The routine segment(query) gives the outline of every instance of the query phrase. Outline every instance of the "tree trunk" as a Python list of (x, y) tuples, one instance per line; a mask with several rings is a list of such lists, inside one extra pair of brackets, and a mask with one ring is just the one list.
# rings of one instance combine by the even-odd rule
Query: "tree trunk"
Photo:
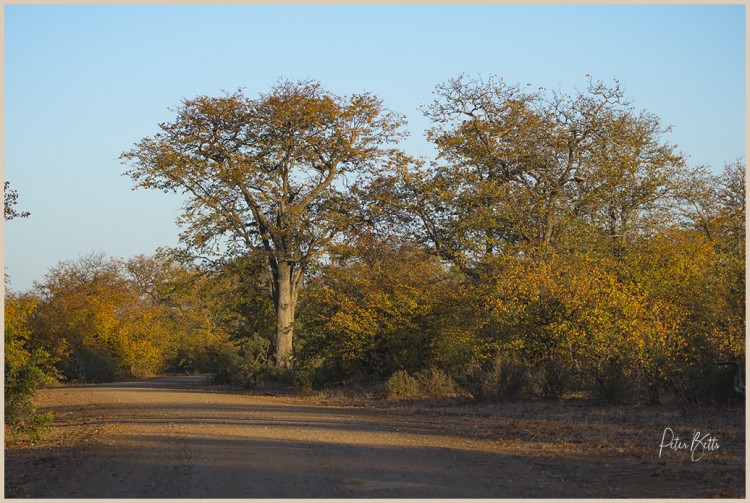
[(292, 353), (293, 329), (295, 316), (296, 292), (296, 286), (293, 280), (293, 264), (288, 262), (279, 261), (274, 275), (275, 289), (274, 301), (277, 317), (277, 327), (274, 347), (277, 366), (289, 367)]
[(545, 245), (549, 246), (552, 240), (553, 233), (554, 227), (554, 220), (552, 214), (552, 210), (548, 208), (545, 218), (545, 223), (543, 240)]

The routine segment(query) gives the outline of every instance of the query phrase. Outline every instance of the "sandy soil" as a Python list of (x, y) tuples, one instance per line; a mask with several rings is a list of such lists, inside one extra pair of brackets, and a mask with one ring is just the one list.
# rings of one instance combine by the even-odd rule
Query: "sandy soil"
[[(745, 407), (718, 411), (683, 410), (676, 405), (633, 407), (599, 407), (577, 400), (523, 404), (477, 405), (398, 404), (326, 394), (302, 397), (267, 396), (207, 385), (202, 376), (182, 376), (104, 385), (69, 386), (40, 390), (36, 400), (40, 412), (55, 412), (54, 431), (44, 444), (21, 443), (5, 446), (5, 496), (41, 498), (384, 498), (663, 497), (745, 497)], [(717, 439), (718, 447), (704, 452), (700, 461), (690, 461), (693, 430)], [(660, 448), (667, 426), (688, 445), (680, 449)]]

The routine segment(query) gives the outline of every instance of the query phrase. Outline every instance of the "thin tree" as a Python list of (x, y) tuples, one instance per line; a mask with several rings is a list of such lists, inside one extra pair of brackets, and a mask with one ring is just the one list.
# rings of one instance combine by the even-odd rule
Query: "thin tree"
[(4, 182), (4, 220), (8, 221), (14, 218), (26, 218), (31, 214), (25, 211), (23, 212), (18, 212), (15, 208), (17, 203), (18, 195), (17, 191), (10, 188), (10, 183), (7, 181)]
[(236, 254), (258, 249), (265, 254), (271, 274), (272, 294), (277, 317), (277, 327), (274, 345), (277, 364), (287, 366), (291, 357), (296, 303), (306, 269), (322, 253), (345, 225), (347, 192), (368, 174), (382, 168), (395, 152), (391, 145), (402, 136), (403, 117), (384, 109), (381, 100), (368, 93), (340, 97), (322, 89), (319, 83), (306, 81), (282, 81), (256, 99), (246, 98), (240, 91), (217, 98), (204, 96), (183, 101), (173, 122), (160, 124), (161, 132), (138, 143), (121, 157), (133, 167), (126, 172), (139, 187), (181, 192), (188, 195), (179, 222), (185, 229), (180, 238), (191, 249)]

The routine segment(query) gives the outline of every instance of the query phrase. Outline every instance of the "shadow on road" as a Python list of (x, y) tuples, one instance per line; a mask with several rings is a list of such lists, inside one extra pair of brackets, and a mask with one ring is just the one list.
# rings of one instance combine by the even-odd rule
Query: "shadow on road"
[[(75, 453), (59, 452), (55, 458), (45, 459), (37, 468), (46, 476), (35, 481), (16, 481), (5, 489), (7, 497), (60, 498), (370, 498), (487, 498), (547, 496), (568, 497), (587, 494), (586, 469), (569, 466), (565, 475), (570, 484), (559, 485), (561, 474), (533, 473), (540, 469), (525, 457), (430, 446), (415, 447), (363, 445), (329, 442), (250, 438), (218, 439), (198, 438), (187, 441), (167, 436), (143, 436), (138, 447), (118, 449), (115, 457), (103, 446), (88, 450), (85, 459), (78, 458), (72, 470), (58, 461), (71, 458)], [(554, 483), (556, 487), (552, 493), (546, 486)]]
[[(56, 416), (55, 428), (60, 432), (89, 431), (90, 425), (108, 425), (107, 433), (76, 446), (65, 444), (40, 450), (28, 449), (6, 453), (6, 496), (45, 498), (317, 498), (384, 498), (657, 497), (744, 497), (744, 435), (734, 447), (725, 442), (716, 463), (661, 464), (653, 455), (635, 455), (595, 436), (614, 430), (639, 434), (639, 425), (656, 428), (648, 423), (631, 423), (639, 416), (631, 410), (627, 417), (605, 423), (605, 416), (589, 409), (530, 406), (515, 411), (506, 405), (498, 422), (472, 417), (438, 417), (440, 410), (413, 413), (400, 409), (322, 406), (300, 400), (211, 391), (207, 375), (197, 376), (172, 376), (127, 382), (63, 387), (49, 390), (49, 401), (38, 408), (40, 412), (53, 411)], [(668, 410), (658, 414), (654, 408), (641, 421), (661, 422)], [(587, 430), (588, 414), (600, 415), (589, 424), (599, 429)], [(582, 446), (604, 445), (602, 449), (570, 447), (575, 442)]]

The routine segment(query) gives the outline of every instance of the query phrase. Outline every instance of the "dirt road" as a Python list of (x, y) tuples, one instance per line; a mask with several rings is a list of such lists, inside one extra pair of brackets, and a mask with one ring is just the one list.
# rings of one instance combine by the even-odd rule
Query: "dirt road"
[[(484, 414), (465, 409), (333, 405), (320, 398), (259, 396), (207, 387), (199, 375), (92, 386), (72, 386), (42, 390), (38, 397), (39, 410), (56, 413), (55, 429), (47, 444), (14, 446), (6, 450), (5, 497), (64, 498), (381, 498), (629, 497), (744, 496), (744, 428), (741, 443), (726, 438), (739, 433), (728, 430), (744, 426), (721, 426), (722, 448), (699, 462), (691, 462), (683, 451), (657, 457), (664, 425), (652, 426), (645, 439), (617, 442), (619, 428), (639, 429), (639, 425), (617, 425), (632, 413), (574, 417), (560, 405), (538, 405), (519, 414), (514, 408)], [(614, 437), (602, 439), (599, 432), (612, 429)], [(580, 423), (554, 427), (550, 421)], [(633, 449), (643, 443), (643, 453)]]

